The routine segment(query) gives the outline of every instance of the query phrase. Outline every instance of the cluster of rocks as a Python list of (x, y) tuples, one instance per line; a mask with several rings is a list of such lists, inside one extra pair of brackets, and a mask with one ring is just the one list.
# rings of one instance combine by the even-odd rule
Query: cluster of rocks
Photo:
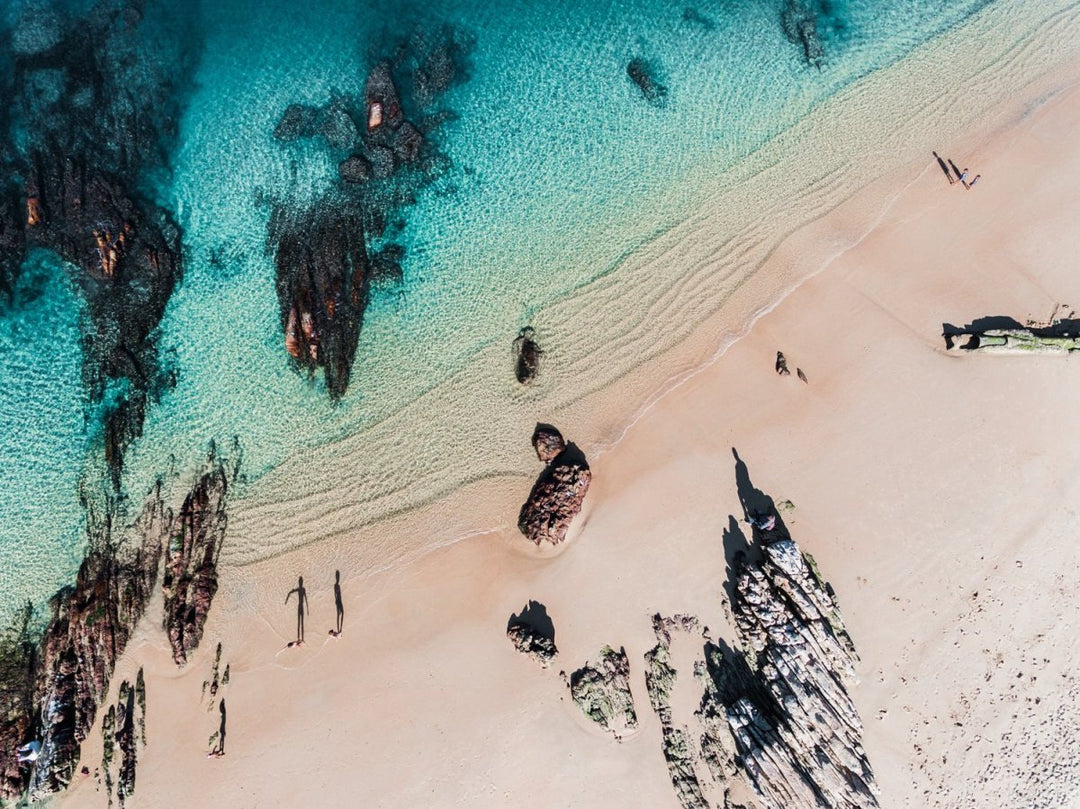
[[(735, 525), (724, 545), (732, 544), (727, 589), (740, 649), (712, 639), (694, 615), (653, 616), (656, 645), (644, 654), (646, 692), (661, 729), (662, 750), (676, 795), (683, 809), (748, 809), (864, 809), (878, 806), (873, 773), (862, 745), (862, 724), (848, 689), (854, 682), (857, 657), (830, 586), (823, 581), (812, 558), (800, 551), (769, 497), (754, 488), (744, 463), (735, 452), (738, 492), (753, 532), (753, 543), (748, 545)], [(605, 646), (597, 662), (578, 669), (568, 679), (572, 698), (586, 716), (616, 736), (637, 727), (626, 652)], [(678, 677), (671, 651), (674, 636), (701, 637), (703, 644), (694, 664), (694, 675), (704, 691), (693, 717), (676, 717), (671, 698)], [(525, 618), (528, 610), (511, 618), (507, 634), (520, 652), (544, 659), (546, 637), (554, 650), (554, 632), (536, 632), (536, 621)], [(539, 458), (554, 465), (567, 447), (558, 432), (539, 424), (533, 439)], [(558, 508), (551, 507), (549, 524), (563, 524)]]
[[(735, 744), (736, 762), (769, 809), (829, 808), (852, 809), (878, 806), (873, 774), (861, 742), (862, 723), (847, 689), (854, 681), (855, 652), (832, 594), (812, 564), (790, 537), (773, 533), (760, 536), (763, 560), (751, 563), (744, 554), (735, 561), (733, 611), (745, 657), (714, 648), (707, 652), (709, 683), (701, 712), (708, 719), (724, 718)], [(705, 734), (716, 746), (715, 758), (727, 758), (729, 752), (713, 722)]]
[[(137, 756), (138, 748), (146, 745), (146, 692), (143, 671), (140, 667), (134, 686), (126, 680), (119, 685), (117, 705), (110, 705), (101, 725), (103, 746), (101, 774), (110, 803), (114, 789), (119, 807), (123, 809), (126, 799), (134, 793), (136, 780)], [(120, 757), (117, 766), (113, 766), (118, 751)]]
[(142, 431), (147, 402), (169, 378), (159, 373), (154, 335), (180, 274), (180, 232), (167, 211), (138, 191), (148, 177), (166, 168), (166, 156), (174, 142), (183, 88), (177, 84), (194, 49), (182, 18), (147, 19), (156, 12), (122, 0), (101, 0), (83, 16), (67, 18), (37, 4), (26, 5), (12, 32), (11, 65), (0, 65), (0, 87), (6, 100), (0, 124), (0, 288), (14, 305), (26, 253), (36, 248), (52, 251), (67, 262), (73, 280), (86, 298), (89, 327), (84, 344), (83, 369), (92, 408), (112, 392), (104, 412), (104, 450), (114, 489), (118, 491), (125, 450)]
[[(178, 665), (197, 644), (216, 589), (216, 562), (225, 526), (224, 501), (228, 483), (235, 478), (236, 467), (210, 453), (207, 470), (191, 487), (178, 514), (167, 506), (160, 482), (153, 488), (137, 521), (125, 531), (114, 500), (106, 513), (88, 512), (89, 549), (73, 587), (64, 588), (52, 599), (53, 613), (38, 644), (32, 642), (28, 633), (20, 643), (20, 664), (6, 672), (2, 690), (20, 696), (5, 703), (6, 714), (0, 722), (0, 798), (13, 798), (27, 791), (36, 798), (64, 789), (72, 778), (82, 744), (108, 691), (111, 675), (151, 597), (164, 554), (167, 563), (163, 585), (166, 627)], [(20, 767), (14, 751), (27, 740), (39, 740), (41, 749), (32, 768)]]
[(521, 532), (538, 546), (545, 542), (556, 545), (564, 540), (571, 523), (580, 511), (591, 481), (591, 472), (583, 453), (572, 443), (566, 442), (559, 431), (551, 425), (538, 424), (531, 439), (539, 459), (546, 464), (520, 511), (518, 525)]
[(611, 646), (604, 646), (595, 664), (587, 664), (571, 673), (568, 681), (572, 699), (587, 717), (618, 738), (626, 732), (637, 728), (638, 722), (629, 682), (629, 662), (624, 648), (615, 651)]
[(393, 56), (372, 66), (360, 97), (336, 93), (325, 106), (289, 105), (274, 132), (282, 142), (318, 137), (340, 158), (338, 186), (310, 204), (280, 203), (274, 206), (268, 233), (268, 247), (276, 256), (277, 290), (286, 350), (298, 368), (311, 372), (324, 368), (329, 396), (339, 399), (347, 389), (372, 280), (400, 276), (403, 248), (392, 242), (391, 223), (399, 219), (394, 213), (414, 201), (417, 191), (445, 171), (446, 161), (436, 146), (435, 132), (450, 114), (435, 105), (440, 96), (464, 77), (468, 43), (457, 31), (447, 28), (418, 33), (399, 46)]
[(646, 101), (656, 107), (663, 107), (667, 103), (668, 89), (661, 81), (659, 77), (659, 69), (653, 62), (637, 56), (628, 63), (626, 71), (630, 79), (637, 87)]
[(820, 34), (820, 18), (823, 12), (823, 0), (788, 0), (781, 14), (781, 23), (785, 35), (790, 42), (800, 47), (807, 64), (819, 68), (826, 54)]

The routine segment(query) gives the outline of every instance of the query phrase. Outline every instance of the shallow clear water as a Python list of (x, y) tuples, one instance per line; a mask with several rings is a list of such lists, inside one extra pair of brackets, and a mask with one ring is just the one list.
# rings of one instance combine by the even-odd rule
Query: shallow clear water
[[(509, 341), (535, 310), (609, 271), (622, 257), (686, 215), (699, 189), (680, 187), (680, 179), (704, 165), (720, 171), (759, 147), (841, 88), (900, 57), (986, 4), (981, 0), (833, 1), (824, 30), (826, 57), (821, 69), (810, 68), (780, 28), (781, 0), (698, 4), (686, 20), (683, 6), (652, 0), (613, 3), (329, 2), (312, 11), (308, 4), (231, 2), (192, 6), (205, 40), (170, 182), (157, 190), (185, 230), (185, 276), (161, 325), (162, 360), (177, 372), (178, 384), (151, 410), (144, 437), (130, 453), (127, 489), (137, 499), (172, 455), (182, 467), (201, 459), (208, 441), (241, 438), (246, 476), (253, 480), (297, 453), (383, 420), (466, 364), (482, 347)], [(418, 26), (454, 24), (474, 40), (468, 80), (451, 90), (446, 100), (457, 116), (438, 135), (452, 167), (403, 210), (404, 281), (377, 289), (366, 317), (350, 389), (343, 401), (331, 405), (320, 380), (307, 380), (289, 368), (282, 345), (272, 259), (266, 250), (267, 199), (309, 201), (334, 184), (337, 159), (321, 141), (280, 144), (271, 134), (287, 103), (325, 103), (331, 91), (360, 92), (368, 65)], [(44, 597), (75, 568), (80, 527), (77, 486), (88, 445), (79, 369), (77, 296), (52, 272), (46, 295), (3, 319), (3, 485), (0, 498), (1, 589), (11, 597)], [(647, 103), (625, 70), (635, 56), (650, 60), (670, 92), (662, 109)], [(407, 469), (410, 436), (402, 435), (397, 459)], [(28, 582), (27, 569), (47, 571)]]

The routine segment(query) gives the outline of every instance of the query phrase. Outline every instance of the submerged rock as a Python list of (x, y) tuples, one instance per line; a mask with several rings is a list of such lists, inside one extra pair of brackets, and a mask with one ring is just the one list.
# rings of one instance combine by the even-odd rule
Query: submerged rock
[(617, 651), (606, 645), (601, 651), (596, 665), (588, 664), (570, 674), (569, 685), (572, 698), (587, 717), (619, 738), (623, 732), (636, 729), (638, 724), (629, 682), (629, 663), (624, 648)]
[(563, 541), (572, 521), (580, 511), (591, 481), (591, 472), (583, 453), (572, 443), (565, 443), (560, 433), (549, 425), (538, 424), (533, 437), (533, 443), (539, 458), (548, 465), (539, 476), (519, 514), (518, 526), (522, 533), (539, 546), (544, 541), (556, 545)]
[(661, 83), (657, 76), (658, 71), (651, 62), (641, 58), (634, 58), (627, 64), (627, 74), (640, 91), (647, 102), (657, 107), (663, 107), (666, 103), (668, 92), (667, 87)]
[(802, 48), (804, 58), (808, 65), (819, 67), (825, 56), (824, 47), (819, 34), (820, 0), (788, 0), (781, 15), (781, 21), (784, 33), (788, 40)]
[[(347, 390), (372, 276), (401, 276), (401, 253), (386, 230), (403, 228), (399, 210), (415, 202), (418, 191), (445, 170), (447, 162), (432, 142), (435, 129), (453, 114), (430, 107), (436, 97), (460, 79), (464, 49), (450, 28), (433, 33), (420, 31), (399, 47), (393, 58), (377, 61), (366, 77), (362, 93), (334, 96), (326, 106), (289, 105), (276, 127), (275, 136), (284, 142), (319, 135), (332, 147), (350, 153), (337, 164), (340, 186), (300, 210), (280, 202), (271, 215), (267, 242), (277, 264), (277, 286), (285, 349), (300, 370), (325, 369), (328, 393), (336, 400)], [(406, 107), (424, 126), (406, 119)]]
[(540, 362), (543, 353), (535, 340), (535, 331), (530, 327), (523, 327), (514, 342), (515, 364), (515, 375), (519, 383), (526, 384), (534, 381), (539, 372)]
[(349, 102), (346, 96), (335, 95), (327, 105), (321, 107), (299, 104), (292, 104), (286, 107), (274, 131), (274, 138), (287, 142), (305, 138), (323, 137), (333, 149), (344, 150), (351, 149), (357, 140), (359, 133), (358, 128), (350, 113)]

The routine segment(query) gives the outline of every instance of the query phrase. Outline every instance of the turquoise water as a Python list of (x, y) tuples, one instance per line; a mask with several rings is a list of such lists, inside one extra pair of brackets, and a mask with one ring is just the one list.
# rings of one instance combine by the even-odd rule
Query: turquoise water
[[(687, 6), (647, 0), (614, 3), (329, 2), (318, 5), (229, 1), (191, 5), (204, 41), (169, 180), (155, 190), (184, 229), (185, 275), (161, 326), (162, 361), (177, 374), (177, 384), (151, 411), (144, 436), (130, 452), (126, 487), (136, 500), (173, 457), (181, 468), (197, 463), (210, 440), (243, 442), (245, 475), (252, 481), (297, 454), (382, 420), (450, 376), (485, 346), (509, 341), (534, 312), (609, 271), (622, 256), (685, 216), (695, 192), (671, 193), (687, 175), (706, 164), (720, 171), (759, 147), (843, 87), (899, 58), (986, 4), (981, 0), (832, 1), (822, 23), (826, 57), (820, 69), (810, 68), (779, 27), (782, 1), (698, 4), (684, 17)], [(332, 91), (360, 93), (367, 67), (410, 33), (452, 24), (472, 41), (467, 79), (449, 91), (444, 103), (457, 115), (437, 135), (451, 167), (401, 210), (399, 242), (406, 248), (403, 282), (377, 288), (365, 319), (350, 390), (340, 403), (331, 404), (320, 379), (309, 380), (289, 368), (283, 349), (271, 256), (266, 251), (267, 200), (312, 201), (335, 184), (337, 156), (320, 140), (281, 144), (271, 136), (286, 104), (325, 104)], [(81, 520), (76, 495), (93, 426), (79, 378), (79, 305), (76, 294), (42, 264), (47, 294), (4, 315), (3, 487), (0, 496), (0, 588), (9, 598), (44, 597), (73, 572), (78, 557)], [(650, 106), (627, 76), (626, 65), (635, 56), (649, 60), (669, 92), (664, 107)], [(400, 463), (408, 467), (409, 436), (400, 436)], [(29, 582), (26, 570), (44, 571)]]

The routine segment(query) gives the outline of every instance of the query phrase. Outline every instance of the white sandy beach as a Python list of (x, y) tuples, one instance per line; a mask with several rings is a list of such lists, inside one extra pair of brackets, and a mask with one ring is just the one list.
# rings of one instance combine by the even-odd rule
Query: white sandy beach
[[(1077, 10), (1065, 8), (1042, 33), (1054, 46), (1023, 48), (957, 82), (963, 103), (897, 104), (894, 162), (875, 172), (874, 152), (794, 169), (801, 189), (818, 173), (814, 220), (786, 231), (780, 204), (762, 205), (780, 231), (738, 232), (746, 247), (717, 253), (718, 228), (736, 214), (719, 203), (641, 260), (672, 263), (670, 297), (650, 297), (658, 322), (673, 323), (684, 305), (688, 325), (646, 348), (650, 311), (633, 312), (611, 363), (621, 369), (631, 354), (654, 357), (621, 380), (566, 401), (559, 382), (597, 369), (553, 346), (548, 377), (530, 401), (498, 424), (497, 442), (521, 445), (493, 466), (479, 461), (466, 486), (370, 525), (336, 462), (340, 511), (327, 475), (301, 504), (248, 508), (230, 526), (221, 583), (201, 649), (184, 671), (176, 672), (158, 628), (146, 620), (119, 665), (114, 684), (146, 667), (148, 739), (129, 806), (332, 807), (677, 807), (644, 686), (642, 656), (654, 643), (649, 616), (689, 612), (733, 644), (725, 612), (723, 531), (741, 516), (731, 448), (737, 448), (758, 488), (795, 506), (786, 523), (832, 584), (861, 659), (857, 700), (884, 807), (1080, 806), (1080, 675), (1072, 628), (1080, 618), (1073, 573), (1080, 554), (1079, 374), (1076, 357), (946, 355), (941, 327), (995, 314), (1043, 320), (1058, 303), (1079, 306), (1080, 102)], [(517, 510), (540, 466), (527, 444), (532, 420), (553, 421), (589, 453), (595, 480), (570, 538), (557, 554), (536, 554), (515, 528)], [(641, 729), (620, 743), (589, 726), (558, 675), (591, 661), (604, 645), (626, 646)], [(507, 619), (531, 598), (543, 603), (554, 620), (559, 657), (548, 672), (516, 653), (504, 635)], [(219, 639), (230, 670), (226, 756), (206, 758), (219, 715), (199, 696)], [(288, 649), (296, 614), (282, 601), (302, 574), (312, 599), (305, 647)], [(983, 177), (973, 190), (948, 183), (929, 153), (932, 148)], [(712, 255), (756, 268), (752, 275), (724, 275), (725, 291), (704, 292)], [(63, 806), (106, 806), (105, 792), (87, 776), (58, 801)], [(543, 313), (538, 329), (564, 336), (585, 310)], [(936, 62), (895, 72), (933, 98)], [(333, 639), (333, 570), (342, 572), (346, 631)], [(807, 374), (808, 384), (772, 372), (777, 349)], [(683, 668), (676, 702), (689, 711), (701, 688)], [(94, 771), (102, 754), (97, 730), (84, 745), (83, 762)], [(792, 288), (737, 341), (738, 326)], [(635, 274), (628, 268), (615, 284), (633, 301)], [(364, 456), (358, 443), (337, 448), (346, 464)], [(271, 478), (260, 495), (267, 503), (280, 492)], [(479, 428), (468, 440), (483, 458)], [(299, 537), (313, 542), (281, 556)]]

